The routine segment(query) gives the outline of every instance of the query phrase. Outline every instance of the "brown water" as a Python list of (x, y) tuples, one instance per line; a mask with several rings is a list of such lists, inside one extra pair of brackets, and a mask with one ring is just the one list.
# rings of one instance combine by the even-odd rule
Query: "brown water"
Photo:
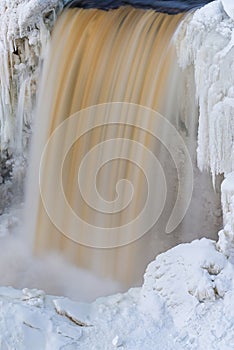
[[(137, 283), (141, 278), (146, 264), (157, 254), (172, 246), (204, 235), (214, 237), (219, 224), (219, 216), (215, 211), (219, 203), (219, 196), (213, 193), (208, 175), (200, 175), (195, 166), (192, 173), (189, 152), (194, 165), (196, 156), (197, 109), (195, 104), (193, 74), (192, 68), (182, 73), (177, 65), (176, 55), (172, 38), (183, 15), (170, 16), (149, 11), (125, 7), (110, 11), (74, 9), (63, 13), (56, 26), (44, 68), (37, 113), (33, 146), (27, 205), (27, 213), (30, 212), (29, 233), (34, 232), (33, 246), (38, 255), (53, 250), (61, 251), (68, 259), (83, 267), (130, 285)], [(191, 195), (191, 186), (195, 189), (190, 206), (182, 222)], [(48, 139), (50, 141), (41, 160), (42, 153)], [(134, 220), (143, 212), (142, 220)], [(81, 114), (74, 114), (85, 109)], [(172, 232), (167, 232), (170, 225)], [(173, 212), (175, 216), (169, 221)]]

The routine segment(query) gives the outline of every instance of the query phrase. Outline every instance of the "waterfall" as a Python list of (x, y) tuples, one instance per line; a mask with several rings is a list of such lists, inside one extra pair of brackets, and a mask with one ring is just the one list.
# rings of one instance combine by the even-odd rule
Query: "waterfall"
[(63, 12), (55, 26), (50, 46), (45, 62), (37, 107), (35, 131), (31, 155), (31, 168), (28, 181), (26, 212), (27, 218), (27, 229), (33, 248), (38, 255), (51, 250), (59, 251), (71, 261), (85, 268), (118, 280), (127, 286), (138, 283), (148, 262), (157, 254), (179, 243), (206, 235), (213, 238), (220, 224), (219, 195), (214, 193), (209, 175), (200, 173), (196, 167), (196, 149), (198, 110), (195, 99), (195, 85), (192, 65), (183, 71), (179, 67), (173, 37), (184, 15), (166, 15), (147, 10), (122, 7), (115, 10), (105, 11), (94, 9), (71, 9)]

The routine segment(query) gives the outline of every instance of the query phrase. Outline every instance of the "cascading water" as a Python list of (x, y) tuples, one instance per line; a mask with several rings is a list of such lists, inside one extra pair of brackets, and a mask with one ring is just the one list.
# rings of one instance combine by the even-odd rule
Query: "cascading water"
[[(72, 9), (63, 13), (57, 23), (45, 64), (37, 112), (28, 190), (27, 210), (30, 214), (28, 229), (30, 237), (35, 233), (32, 244), (37, 253), (44, 253), (49, 250), (58, 250), (78, 265), (116, 279), (129, 286), (139, 281), (148, 262), (158, 253), (178, 243), (205, 235), (212, 237), (219, 225), (219, 214), (215, 214), (219, 203), (219, 196), (214, 194), (209, 176), (191, 168), (190, 158), (196, 163), (197, 112), (192, 67), (183, 72), (178, 67), (173, 37), (183, 15), (170, 16), (152, 11), (124, 7), (111, 11)], [(144, 215), (142, 221), (136, 221), (143, 211)], [(209, 207), (209, 213), (203, 209)], [(193, 174), (195, 179), (193, 188)], [(116, 234), (113, 239), (112, 232)]]

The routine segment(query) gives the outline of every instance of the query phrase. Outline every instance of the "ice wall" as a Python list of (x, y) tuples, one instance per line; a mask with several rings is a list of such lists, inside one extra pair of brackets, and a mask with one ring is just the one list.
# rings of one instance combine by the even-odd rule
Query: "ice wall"
[(26, 167), (29, 137), (31, 133), (32, 119), (32, 113), (35, 105), (37, 86), (39, 78), (41, 65), (44, 57), (50, 33), (58, 13), (63, 5), (63, 0), (1, 0), (0, 5), (0, 16), (1, 20), (0, 25), (0, 175), (0, 213), (6, 210), (13, 198), (16, 202), (16, 197), (21, 198), (23, 187), (22, 185)]
[(224, 229), (219, 232), (219, 240), (216, 247), (232, 260), (234, 259), (234, 144), (234, 34), (234, 5), (232, 0), (223, 0), (221, 1), (216, 1), (197, 11), (183, 22), (178, 32), (177, 45), (179, 60), (182, 67), (186, 67), (190, 65), (194, 65), (194, 70), (196, 86), (196, 96), (198, 101), (199, 107), (198, 150), (197, 148), (198, 165), (201, 170), (210, 170), (214, 181), (216, 175), (224, 173), (226, 178), (221, 187), (222, 195), (222, 202)]
[(178, 33), (178, 54), (180, 63), (182, 67), (194, 65), (194, 70), (196, 86), (196, 96), (198, 101), (199, 107), (198, 150), (197, 148), (198, 165), (201, 170), (210, 170), (214, 179), (215, 175), (224, 173), (227, 174), (234, 170), (234, 89), (233, 85), (234, 79), (234, 41), (233, 20), (226, 14), (220, 1), (214, 1), (187, 18), (182, 24)]
[(1, 18), (0, 33), (0, 136), (0, 146), (1, 150), (8, 149), (8, 153), (16, 150), (20, 154), (28, 140), (27, 136), (30, 131), (32, 116), (32, 111), (34, 106), (37, 82), (39, 77), (40, 65), (43, 59), (50, 32), (58, 12), (62, 5), (62, 1), (56, 0), (45, 1), (40, 0), (20, 1), (15, 1), (3, 0), (0, 5), (0, 14)]

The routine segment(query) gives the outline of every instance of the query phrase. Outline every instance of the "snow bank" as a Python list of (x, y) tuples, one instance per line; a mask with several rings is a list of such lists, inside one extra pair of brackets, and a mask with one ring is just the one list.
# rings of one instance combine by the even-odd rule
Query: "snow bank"
[(211, 170), (214, 179), (216, 174), (224, 173), (226, 174), (234, 170), (234, 89), (233, 85), (234, 79), (234, 33), (233, 29), (234, 25), (233, 20), (227, 16), (220, 1), (214, 1), (187, 17), (178, 30), (177, 45), (177, 49), (180, 65), (183, 67), (194, 65), (194, 69), (196, 88), (196, 94), (199, 106), (198, 152), (198, 165), (201, 170)]
[(154, 349), (175, 350), (233, 349), (234, 345), (234, 267), (224, 255), (217, 251), (215, 243), (205, 239), (187, 244), (181, 245), (159, 256), (148, 266), (143, 287), (132, 289), (126, 293), (98, 299), (92, 304), (75, 302), (63, 297), (59, 298), (45, 295), (44, 291), (25, 289), (21, 291), (10, 288), (0, 288), (0, 349), (34, 350), (44, 349), (53, 350), (65, 349), (100, 350), (107, 349), (150, 350)]

